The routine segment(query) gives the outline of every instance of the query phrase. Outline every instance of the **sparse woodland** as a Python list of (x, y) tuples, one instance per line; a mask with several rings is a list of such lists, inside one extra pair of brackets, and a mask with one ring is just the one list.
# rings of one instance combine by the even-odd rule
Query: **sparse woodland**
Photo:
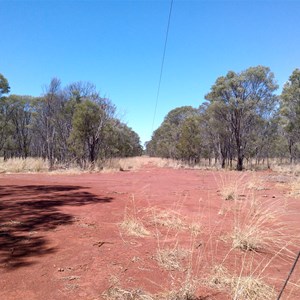
[[(224, 76), (218, 78), (205, 97), (206, 101), (197, 108), (186, 106), (176, 108), (169, 112), (160, 127), (154, 132), (150, 141), (146, 143), (146, 153), (151, 156), (181, 160), (190, 164), (196, 164), (205, 159), (209, 164), (218, 163), (224, 168), (228, 166), (242, 171), (245, 164), (258, 165), (262, 163), (269, 166), (269, 160), (275, 158), (282, 162), (294, 163), (298, 161), (300, 156), (300, 69), (295, 69), (284, 86), (281, 95), (275, 93), (278, 87), (273, 74), (268, 67), (258, 66), (249, 68), (239, 73), (230, 71)], [(139, 137), (134, 131), (116, 117), (116, 107), (109, 99), (101, 97), (93, 84), (86, 82), (75, 82), (63, 88), (59, 79), (53, 78), (41, 97), (22, 96), (11, 94), (8, 80), (0, 73), (0, 155), (6, 159), (16, 157), (41, 157), (48, 160), (50, 169), (57, 163), (65, 164), (74, 163), (84, 168), (113, 157), (126, 157), (142, 155), (142, 148)]]
[(8, 80), (0, 73), (0, 155), (5, 159), (17, 157), (23, 158), (32, 157), (40, 157), (48, 160), (50, 170), (58, 163), (63, 164), (75, 163), (83, 167), (91, 166), (108, 158), (138, 156), (142, 153), (139, 137), (134, 131), (116, 117), (116, 107), (109, 99), (101, 97), (93, 84), (86, 82), (79, 82), (73, 83), (63, 88), (59, 79), (53, 78), (41, 97), (23, 96), (9, 94), (10, 88)]
[(245, 164), (251, 162), (257, 165), (263, 162), (268, 164), (270, 158), (274, 158), (292, 163), (300, 159), (300, 70), (296, 68), (285, 84), (280, 96), (274, 94), (278, 87), (273, 74), (268, 67), (257, 66), (238, 73), (231, 71), (224, 76), (218, 78), (205, 97), (206, 101), (198, 108), (187, 106), (176, 108), (169, 112), (161, 125), (153, 134), (151, 141), (147, 143), (147, 151), (148, 155), (182, 160), (194, 164), (198, 163), (201, 159), (206, 159), (210, 163), (219, 162), (223, 168), (227, 166), (234, 167), (238, 170), (242, 170)]

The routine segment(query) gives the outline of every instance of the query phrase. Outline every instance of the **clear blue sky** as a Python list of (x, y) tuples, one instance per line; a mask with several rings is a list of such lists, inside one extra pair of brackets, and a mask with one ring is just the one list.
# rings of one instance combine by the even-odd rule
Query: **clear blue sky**
[[(108, 96), (116, 106), (122, 119), (140, 135), (142, 143), (150, 139), (162, 56), (170, 4), (170, 0), (158, 1), (0, 1), (0, 72), (10, 81), (11, 93), (37, 96), (42, 94), (44, 86), (54, 77), (60, 78), (63, 86), (75, 81), (90, 81), (96, 85), (102, 96)], [(158, 127), (167, 113), (175, 107), (186, 105), (199, 106), (217, 78), (232, 70), (238, 72), (252, 66), (261, 65), (270, 66), (281, 88), (294, 69), (300, 66), (300, 1), (184, 1), (174, 0), (173, 9), (160, 94), (154, 128)]]

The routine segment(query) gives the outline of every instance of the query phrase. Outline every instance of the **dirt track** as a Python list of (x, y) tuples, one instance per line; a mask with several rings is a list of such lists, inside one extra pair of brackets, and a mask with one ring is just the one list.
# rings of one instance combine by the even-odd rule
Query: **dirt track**
[[(68, 175), (29, 174), (19, 175), (0, 175), (0, 299), (41, 299), (45, 300), (64, 299), (103, 299), (102, 293), (110, 287), (112, 276), (119, 279), (121, 287), (136, 288), (152, 293), (166, 292), (178, 284), (186, 274), (187, 270), (173, 271), (162, 269), (155, 259), (157, 248), (173, 246), (177, 244), (192, 250), (196, 258), (193, 269), (195, 276), (200, 280), (208, 274), (212, 265), (223, 262), (231, 247), (229, 240), (233, 225), (233, 220), (230, 215), (222, 212), (230, 203), (220, 197), (220, 191), (224, 186), (236, 182), (239, 188), (253, 177), (252, 173), (220, 172), (189, 170), (160, 169), (149, 166), (138, 171), (98, 174)], [(255, 197), (269, 205), (284, 205), (285, 213), (280, 221), (284, 221), (291, 238), (300, 235), (300, 201), (287, 196), (287, 187), (281, 187), (273, 180), (264, 180), (267, 188), (255, 191)], [(191, 240), (191, 234), (186, 231), (175, 230), (168, 228), (159, 228), (151, 222), (151, 208), (176, 211), (182, 216), (187, 223), (197, 223), (202, 227), (199, 235)], [(275, 285), (277, 292), (282, 285), (293, 262), (291, 258), (275, 257), (262, 274), (270, 284)], [(137, 215), (151, 234), (146, 237), (131, 237), (122, 232), (119, 225), (124, 219), (125, 214)], [(206, 299), (230, 299), (229, 295), (222, 291), (200, 286), (197, 293)], [(234, 248), (225, 262), (227, 267), (233, 270), (240, 265), (244, 252)], [(269, 248), (263, 253), (252, 253), (253, 265), (259, 265), (261, 261), (273, 257)], [(287, 289), (288, 299), (298, 299), (299, 289), (291, 285)], [(243, 188), (239, 193), (240, 201), (244, 201), (250, 194), (250, 190)], [(300, 263), (291, 279), (294, 283), (300, 275)], [(261, 172), (255, 175), (264, 178), (272, 178), (272, 173)], [(292, 246), (293, 254), (298, 250)]]

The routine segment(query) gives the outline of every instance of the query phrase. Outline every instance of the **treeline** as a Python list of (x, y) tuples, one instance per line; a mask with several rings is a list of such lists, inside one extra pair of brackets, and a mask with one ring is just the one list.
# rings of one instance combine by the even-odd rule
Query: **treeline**
[(231, 71), (224, 76), (218, 78), (210, 91), (205, 97), (206, 101), (198, 108), (187, 106), (176, 108), (168, 113), (160, 127), (153, 133), (151, 141), (147, 143), (146, 150), (149, 155), (183, 160), (193, 164), (197, 163), (202, 159), (213, 160), (221, 164), (223, 168), (227, 166), (236, 166), (237, 170), (242, 170), (245, 162), (255, 160), (256, 163), (267, 161), (271, 158), (288, 159), (291, 163), (297, 161), (300, 156), (300, 70), (296, 69), (285, 84), (280, 97), (274, 93), (278, 88), (272, 72), (266, 67), (259, 66), (249, 68), (239, 73)]
[(46, 88), (44, 94), (40, 97), (9, 95), (10, 87), (6, 78), (0, 74), (0, 154), (4, 159), (16, 157), (40, 157), (48, 159), (50, 169), (57, 163), (67, 164), (72, 162), (77, 163), (82, 167), (91, 166), (97, 161), (115, 157), (125, 157), (141, 155), (142, 151), (139, 136), (130, 128), (116, 117), (116, 107), (109, 99), (101, 97), (93, 84), (86, 82), (75, 82), (63, 88), (59, 79), (54, 78)]

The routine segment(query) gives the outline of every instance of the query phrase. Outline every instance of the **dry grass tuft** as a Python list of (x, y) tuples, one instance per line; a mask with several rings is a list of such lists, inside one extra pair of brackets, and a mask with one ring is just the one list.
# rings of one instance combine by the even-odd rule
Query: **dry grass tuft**
[(199, 223), (196, 223), (194, 222), (189, 225), (189, 229), (192, 235), (193, 237), (194, 235), (194, 237), (199, 235), (202, 232), (203, 228)]
[(112, 286), (106, 291), (101, 295), (103, 295), (105, 299), (110, 300), (153, 300), (156, 299), (152, 296), (143, 292), (142, 290), (138, 289), (124, 289), (120, 287), (116, 286)]
[(154, 300), (154, 298), (140, 289), (126, 289), (122, 288), (118, 277), (114, 276), (111, 276), (109, 280), (110, 284), (110, 287), (105, 291), (102, 294), (103, 297), (108, 300)]
[(275, 299), (276, 295), (274, 288), (273, 288), (262, 281), (262, 279), (251, 275), (247, 276), (241, 276), (231, 275), (225, 267), (219, 265), (214, 268), (208, 282), (209, 286), (218, 289), (228, 291), (231, 295), (233, 299), (254, 300), (268, 300)]
[(155, 209), (157, 210), (152, 210), (152, 221), (155, 225), (181, 231), (186, 229), (188, 228), (187, 224), (183, 221), (179, 213), (169, 210), (159, 210)]
[(136, 209), (135, 197), (132, 195), (128, 205), (125, 208), (124, 219), (122, 223), (120, 224), (120, 228), (127, 234), (133, 236), (142, 237), (149, 236), (150, 232), (146, 229), (142, 221), (138, 216), (138, 212)]
[(121, 229), (127, 234), (133, 236), (142, 237), (149, 236), (150, 234), (150, 232), (145, 228), (143, 224), (140, 220), (136, 218), (131, 216), (132, 217), (126, 217), (122, 223), (120, 225)]
[(229, 186), (224, 186), (220, 191), (221, 195), (224, 200), (236, 200), (238, 194), (237, 191), (237, 187), (234, 185), (227, 185)]
[[(258, 252), (263, 250), (264, 251), (275, 253), (281, 250), (287, 246), (286, 234), (284, 233), (285, 225), (280, 223), (278, 220), (282, 217), (283, 211), (273, 209), (271, 210), (254, 199), (250, 203), (242, 204), (237, 212), (234, 216), (234, 222), (235, 224), (233, 234), (233, 247), (246, 251), (254, 251)], [(271, 204), (276, 207), (276, 202)]]
[(162, 300), (198, 300), (199, 298), (195, 296), (196, 284), (197, 283), (193, 280), (185, 280), (180, 288), (176, 289), (173, 290), (163, 295), (159, 295), (158, 294), (157, 299)]
[(291, 182), (290, 186), (291, 190), (290, 195), (293, 197), (300, 197), (300, 179), (299, 177), (297, 178)]
[(183, 249), (176, 247), (174, 248), (170, 248), (158, 250), (156, 255), (156, 259), (159, 265), (163, 268), (169, 270), (181, 270), (182, 268), (182, 260), (186, 258), (190, 252), (185, 249)]
[(268, 242), (270, 242), (270, 239), (267, 231), (263, 231), (262, 229), (255, 225), (253, 227), (251, 226), (253, 225), (249, 224), (245, 226), (241, 228), (242, 227), (237, 227), (234, 229), (233, 242), (233, 246), (234, 248), (238, 248), (244, 251), (258, 251), (262, 250), (266, 246), (268, 246)]
[(266, 190), (267, 188), (265, 186), (265, 182), (260, 176), (259, 178), (257, 174), (250, 179), (250, 181), (249, 179), (246, 185), (247, 189), (252, 190), (260, 191), (262, 190)]
[(233, 247), (245, 251), (266, 252), (274, 254), (285, 252), (285, 255), (290, 255), (287, 247), (291, 244), (291, 240), (293, 240), (293, 244), (298, 243), (299, 238), (295, 236), (291, 236), (287, 231), (287, 225), (282, 221), (278, 221), (283, 219), (286, 213), (284, 208), (280, 202), (263, 203), (256, 200), (257, 199), (254, 199), (241, 203), (236, 202), (239, 208), (234, 215), (234, 228), (232, 238)]

